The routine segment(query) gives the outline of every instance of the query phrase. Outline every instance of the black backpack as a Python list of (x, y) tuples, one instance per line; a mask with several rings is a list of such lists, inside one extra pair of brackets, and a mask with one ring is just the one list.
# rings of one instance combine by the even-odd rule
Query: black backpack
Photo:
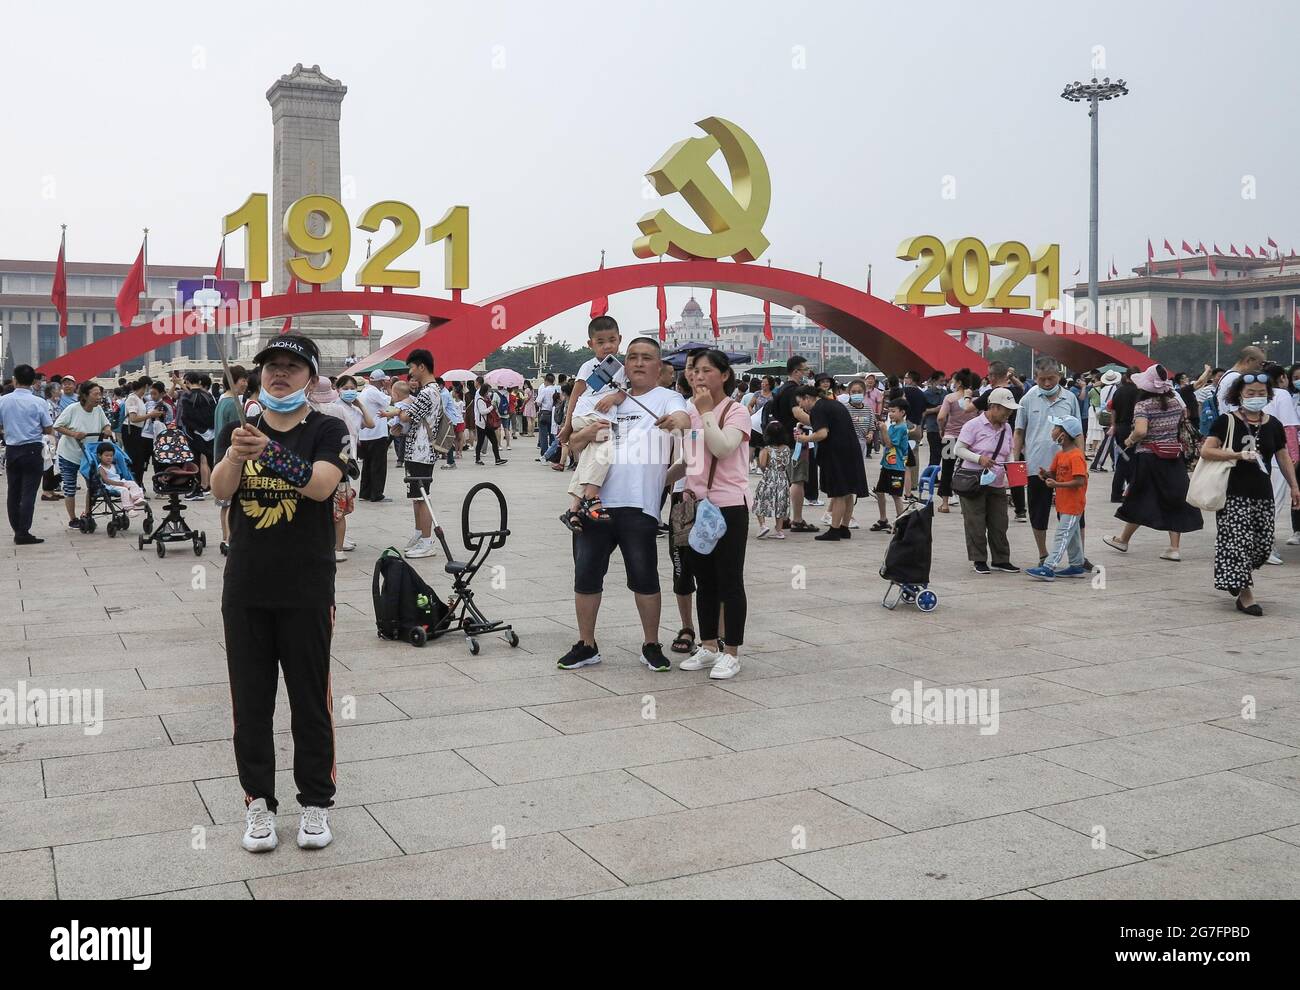
[(376, 560), (372, 583), (372, 592), (378, 635), (383, 639), (406, 640), (420, 646), (443, 629), (451, 616), (448, 606), (396, 549), (389, 547)]

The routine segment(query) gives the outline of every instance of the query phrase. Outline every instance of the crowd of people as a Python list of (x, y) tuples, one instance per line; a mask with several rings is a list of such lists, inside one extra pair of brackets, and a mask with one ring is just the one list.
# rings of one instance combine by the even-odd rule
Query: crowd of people
[[(1292, 523), (1288, 545), (1300, 545), (1300, 494), (1295, 469), (1300, 421), (1300, 366), (1276, 367), (1250, 346), (1229, 369), (1204, 368), (1195, 380), (1157, 365), (1067, 376), (1052, 357), (1039, 357), (1026, 379), (998, 360), (978, 373), (814, 376), (805, 358), (791, 356), (783, 379), (738, 376), (721, 349), (696, 348), (677, 372), (650, 336), (624, 342), (615, 319), (603, 315), (588, 326), (593, 357), (572, 377), (547, 374), (536, 389), (443, 381), (428, 350), (412, 351), (401, 379), (385, 373), (320, 375), (317, 345), (294, 333), (275, 338), (247, 367), (235, 366), (216, 384), (199, 372), (119, 382), (116, 390), (56, 376), (46, 381), (25, 364), (0, 389), (10, 520), (16, 545), (44, 542), (31, 532), (38, 487), (65, 501), (69, 529), (82, 528), (75, 502), (86, 442), (111, 439), (129, 455), (131, 476), (121, 474), (107, 444), (93, 469), (129, 510), (144, 503), (155, 438), (167, 428), (183, 432), (202, 470), (190, 499), (216, 498), (228, 557), (222, 601), (236, 730), (236, 760), (248, 807), (244, 847), (263, 852), (276, 846), (272, 719), (277, 671), (282, 670), (291, 702), (302, 848), (320, 848), (332, 841), (327, 812), (334, 794), (329, 656), (336, 568), (356, 546), (346, 529), (357, 500), (386, 504), (391, 447), (407, 484), (413, 522), (406, 558), (435, 554), (429, 505), (435, 466), (452, 471), (471, 448), (479, 465), (488, 446), (499, 466), (515, 437), (537, 435), (537, 463), (574, 474), (560, 520), (572, 535), (577, 642), (556, 663), (567, 671), (602, 662), (596, 634), (609, 560), (619, 550), (642, 628), (641, 662), (652, 670), (708, 670), (711, 680), (738, 676), (747, 620), (745, 569), (750, 537), (768, 542), (807, 534), (820, 543), (855, 539), (856, 512), (874, 492), (877, 515), (863, 536), (882, 541), (921, 495), (941, 514), (960, 510), (966, 555), (975, 574), (1016, 573), (1010, 521), (1027, 523), (1038, 559), (1024, 571), (1040, 581), (1083, 577), (1094, 569), (1085, 552), (1087, 492), (1092, 476), (1108, 473), (1118, 529), (1101, 540), (1116, 554), (1135, 553), (1142, 528), (1167, 534), (1160, 560), (1181, 561), (1181, 535), (1204, 527), (1202, 512), (1190, 500), (1189, 473), (1205, 474), (1196, 502), (1214, 506), (1216, 528), (1212, 580), (1246, 616), (1264, 614), (1254, 595), (1257, 571), (1280, 559), (1273, 539), (1279, 514)], [(680, 627), (664, 652), (658, 540), (666, 542)], [(811, 506), (825, 507), (820, 526), (804, 516)], [(288, 571), (290, 583), (267, 580)]]

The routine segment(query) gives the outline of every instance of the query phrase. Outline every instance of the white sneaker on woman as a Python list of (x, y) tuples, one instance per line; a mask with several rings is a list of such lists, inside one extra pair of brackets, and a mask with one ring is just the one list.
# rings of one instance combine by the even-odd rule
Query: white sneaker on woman
[(711, 650), (704, 645), (700, 645), (689, 657), (679, 663), (679, 669), (690, 671), (712, 668), (725, 655)]
[(405, 551), (405, 558), (420, 558), (433, 556), (437, 553), (432, 538), (426, 539), (422, 537), (411, 547)]
[(279, 844), (275, 828), (275, 815), (269, 811), (265, 799), (257, 799), (248, 805), (246, 811), (246, 829), (241, 844), (249, 852), (263, 852), (273, 850)]
[(1278, 556), (1276, 552), (1271, 551), (1269, 556), (1265, 563), (1269, 565), (1283, 565), (1284, 561)]
[(1286, 542), (1286, 546), (1300, 546), (1300, 532), (1294, 532)]
[(404, 548), (408, 550), (415, 547), (423, 537), (419, 530), (415, 530), (413, 534), (406, 544)]
[(739, 658), (723, 652), (708, 674), (710, 679), (731, 679), (740, 672), (741, 666)]

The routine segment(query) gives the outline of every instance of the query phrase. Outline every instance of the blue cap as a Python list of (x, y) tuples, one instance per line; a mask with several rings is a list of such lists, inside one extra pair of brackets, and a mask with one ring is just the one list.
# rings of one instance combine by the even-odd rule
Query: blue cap
[(1049, 417), (1049, 421), (1051, 425), (1060, 427), (1073, 438), (1080, 436), (1083, 432), (1082, 424), (1079, 418), (1073, 415), (1069, 415), (1064, 417)]

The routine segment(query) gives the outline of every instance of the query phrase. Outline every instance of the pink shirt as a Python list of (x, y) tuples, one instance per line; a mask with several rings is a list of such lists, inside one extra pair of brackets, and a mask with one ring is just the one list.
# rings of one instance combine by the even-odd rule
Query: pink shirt
[[(996, 477), (989, 487), (996, 488), (1006, 488), (1005, 464), (1009, 460), (1012, 443), (1012, 432), (1009, 424), (998, 427), (991, 423), (984, 414), (980, 414), (966, 423), (961, 429), (958, 439), (977, 455), (985, 455), (994, 458)], [(997, 443), (1001, 437), (1000, 449)]]
[[(747, 505), (749, 493), (749, 438), (752, 428), (751, 418), (743, 406), (733, 401), (725, 401), (727, 408), (718, 422), (721, 429), (732, 427), (741, 431), (744, 435), (742, 442), (731, 454), (718, 459), (712, 487), (706, 496), (717, 507)], [(715, 459), (704, 440), (703, 421), (692, 400), (687, 406), (692, 428), (685, 438), (685, 456), (687, 465), (686, 488), (698, 498), (704, 498), (710, 469)]]

